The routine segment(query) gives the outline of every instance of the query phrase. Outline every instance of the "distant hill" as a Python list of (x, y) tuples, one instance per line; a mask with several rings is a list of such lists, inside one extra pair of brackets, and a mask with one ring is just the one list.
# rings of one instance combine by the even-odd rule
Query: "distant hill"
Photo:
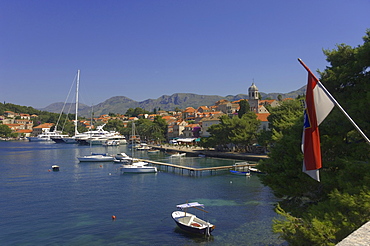
[[(211, 106), (221, 99), (225, 99), (229, 101), (234, 101), (242, 99), (248, 99), (248, 94), (229, 95), (225, 97), (214, 95), (201, 95), (189, 93), (176, 93), (170, 96), (164, 95), (156, 99), (148, 99), (144, 101), (138, 102), (124, 96), (115, 96), (103, 102), (93, 106), (94, 115), (99, 115), (113, 113), (125, 114), (129, 108), (135, 108), (139, 107), (152, 112), (155, 108), (168, 111), (169, 110), (173, 110), (177, 107), (184, 110), (187, 107)], [(305, 92), (305, 85), (298, 90), (287, 93), (267, 93), (260, 92), (262, 99), (270, 98), (273, 99), (277, 99), (278, 95), (281, 95), (283, 99), (288, 98), (295, 98), (299, 95), (303, 95)], [(40, 110), (57, 113), (60, 113), (64, 103), (54, 103)], [(90, 117), (91, 113), (91, 107), (83, 104), (79, 104), (79, 110), (78, 114), (81, 116)], [(74, 113), (74, 104), (66, 104), (64, 112)]]

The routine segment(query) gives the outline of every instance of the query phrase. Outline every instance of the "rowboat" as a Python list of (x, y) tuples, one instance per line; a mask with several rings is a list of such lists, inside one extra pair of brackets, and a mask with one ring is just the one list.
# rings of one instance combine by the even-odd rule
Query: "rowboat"
[(195, 208), (204, 212), (208, 212), (204, 210), (199, 208), (200, 207), (204, 208), (204, 205), (197, 202), (194, 202), (190, 203), (180, 204), (176, 206), (177, 208), (183, 210), (181, 211), (175, 211), (171, 214), (173, 219), (176, 223), (178, 227), (188, 232), (210, 236), (211, 233), (214, 229), (215, 227), (216, 226), (204, 220), (199, 218), (195, 215), (187, 212), (188, 208)]

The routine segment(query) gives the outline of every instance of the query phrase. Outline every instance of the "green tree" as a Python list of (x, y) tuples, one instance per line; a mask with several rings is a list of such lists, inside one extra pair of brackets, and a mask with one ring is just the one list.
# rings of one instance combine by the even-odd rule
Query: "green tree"
[[(283, 198), (276, 210), (284, 219), (274, 220), (274, 231), (278, 233), (292, 245), (334, 245), (365, 222), (370, 220), (370, 206), (369, 202), (370, 194), (370, 171), (369, 167), (370, 147), (354, 129), (343, 114), (336, 107), (329, 115), (320, 126), (320, 132), (323, 168), (320, 169), (321, 182), (317, 182), (302, 172), (302, 164), (303, 156), (300, 149), (302, 133), (303, 118), (299, 112), (299, 106), (287, 105), (283, 103), (283, 107), (272, 113), (269, 119), (272, 129), (272, 135), (273, 147), (269, 155), (270, 159), (261, 163), (259, 168), (269, 174), (260, 177), (263, 183), (271, 187), (276, 195)], [(364, 45), (353, 48), (343, 44), (337, 46), (336, 50), (328, 50), (324, 51), (330, 65), (321, 73), (321, 81), (368, 137), (370, 130), (368, 108), (368, 101), (370, 97), (370, 70), (370, 29), (364, 38)], [(278, 110), (283, 110), (279, 115)]]
[(11, 130), (7, 125), (0, 124), (0, 136), (3, 137), (9, 137), (12, 131)]
[(146, 109), (143, 109), (139, 107), (138, 107), (134, 109), (132, 108), (130, 108), (127, 110), (125, 115), (129, 116), (130, 117), (136, 117), (140, 115), (141, 114), (148, 114), (151, 112), (144, 110)]
[(121, 132), (123, 130), (124, 126), (123, 122), (121, 120), (117, 119), (113, 119), (109, 120), (105, 126), (105, 129), (109, 131), (116, 131)]
[(245, 150), (247, 146), (251, 144), (253, 140), (255, 140), (259, 124), (260, 124), (256, 117), (255, 113), (249, 111), (240, 118), (237, 115), (231, 118), (226, 115), (220, 116), (220, 124), (213, 125), (208, 128), (208, 132), (210, 133), (210, 137), (204, 139), (200, 144), (204, 147), (214, 147), (220, 150), (225, 149), (229, 149), (232, 147), (237, 147), (238, 150)]
[(241, 118), (242, 118), (243, 115), (250, 111), (250, 106), (247, 100), (240, 100), (239, 104), (238, 117)]

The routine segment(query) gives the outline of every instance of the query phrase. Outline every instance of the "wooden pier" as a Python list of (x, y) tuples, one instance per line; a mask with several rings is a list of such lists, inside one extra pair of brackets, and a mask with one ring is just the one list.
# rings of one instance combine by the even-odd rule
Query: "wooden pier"
[(250, 161), (257, 161), (261, 160), (268, 159), (268, 156), (264, 154), (241, 153), (233, 152), (221, 152), (209, 150), (206, 150), (199, 147), (195, 147), (173, 146), (166, 146), (168, 145), (161, 146), (149, 145), (151, 148), (166, 152), (171, 152), (186, 153), (187, 156), (198, 156), (200, 155), (209, 157), (224, 158), (241, 160)]
[[(201, 176), (204, 172), (208, 171), (211, 175), (215, 172), (222, 170), (231, 170), (235, 169), (236, 165), (221, 166), (215, 167), (197, 168), (178, 165), (170, 163), (165, 163), (156, 161), (141, 159), (138, 160), (143, 161), (151, 164), (160, 168), (162, 167), (166, 169), (166, 171), (169, 171), (170, 167), (173, 171), (178, 170), (179, 170), (179, 173), (184, 174), (184, 171), (187, 171), (189, 175), (191, 175), (195, 176), (199, 175)], [(258, 165), (256, 164), (252, 164), (248, 163), (242, 164), (244, 163), (241, 163), (237, 165), (238, 169), (242, 168), (244, 170), (245, 167), (252, 167)]]

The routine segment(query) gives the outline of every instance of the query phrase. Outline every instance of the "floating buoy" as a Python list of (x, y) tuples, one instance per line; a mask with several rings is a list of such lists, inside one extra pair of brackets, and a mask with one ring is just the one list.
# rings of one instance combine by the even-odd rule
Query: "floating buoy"
[(116, 218), (116, 216), (114, 215), (112, 215), (112, 220), (115, 220)]
[(50, 168), (49, 170), (48, 168), (48, 172), (51, 172)]
[(99, 166), (102, 167), (102, 165)]

